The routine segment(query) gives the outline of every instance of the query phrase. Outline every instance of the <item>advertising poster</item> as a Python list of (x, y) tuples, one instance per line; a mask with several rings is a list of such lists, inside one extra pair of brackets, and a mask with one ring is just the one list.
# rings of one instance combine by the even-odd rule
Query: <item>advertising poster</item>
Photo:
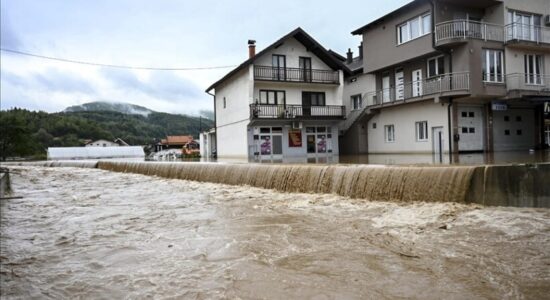
[(302, 147), (302, 134), (301, 130), (289, 130), (289, 147)]

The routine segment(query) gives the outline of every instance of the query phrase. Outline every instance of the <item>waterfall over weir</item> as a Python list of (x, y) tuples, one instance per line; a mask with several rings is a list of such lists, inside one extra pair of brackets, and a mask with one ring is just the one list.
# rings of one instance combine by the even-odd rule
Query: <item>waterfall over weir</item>
[(313, 193), (331, 193), (349, 197), (371, 200), (402, 202), (420, 201), (431, 202), (469, 202), (468, 195), (476, 167), (470, 166), (425, 167), (415, 166), (379, 166), (357, 165), (284, 165), (240, 164), (171, 163), (147, 162), (123, 162), (99, 161), (98, 168), (111, 171), (134, 173), (157, 176), (168, 178), (235, 185), (246, 185), (286, 192)]

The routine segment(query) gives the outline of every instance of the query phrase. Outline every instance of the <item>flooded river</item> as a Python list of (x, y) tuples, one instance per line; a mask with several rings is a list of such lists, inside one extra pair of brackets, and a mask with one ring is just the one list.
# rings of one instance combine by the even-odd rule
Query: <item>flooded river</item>
[(99, 169), (14, 167), (12, 178), (14, 195), (23, 199), (1, 200), (0, 279), (2, 298), (95, 298), (274, 299), (384, 299), (407, 298), (430, 299), (491, 299), (514, 298), (542, 299), (550, 295), (550, 209), (498, 208), (448, 203), (409, 203), (371, 202), (331, 195), (291, 194), (256, 188), (204, 183), (104, 171)]

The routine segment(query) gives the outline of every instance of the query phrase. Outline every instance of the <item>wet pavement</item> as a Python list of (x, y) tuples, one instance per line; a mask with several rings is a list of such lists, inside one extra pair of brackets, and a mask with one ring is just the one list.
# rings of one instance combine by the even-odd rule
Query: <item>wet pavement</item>
[(154, 298), (217, 299), (235, 298), (248, 299), (386, 299), (405, 298), (428, 299), (491, 299), (514, 298), (543, 299), (550, 294), (550, 209), (503, 208), (447, 203), (408, 203), (372, 202), (329, 195), (293, 194), (255, 188), (165, 179), (140, 175), (108, 172), (97, 169), (24, 167), (14, 167), (12, 178), (14, 194), (22, 199), (1, 200), (0, 237), (0, 291), (2, 298)]

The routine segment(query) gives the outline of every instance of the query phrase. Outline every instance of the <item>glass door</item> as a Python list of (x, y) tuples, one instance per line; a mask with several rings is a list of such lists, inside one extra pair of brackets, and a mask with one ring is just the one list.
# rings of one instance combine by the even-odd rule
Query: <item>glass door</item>
[(396, 96), (396, 100), (403, 100), (404, 98), (404, 75), (403, 70), (399, 69), (400, 70), (396, 70), (395, 76)]
[(310, 82), (312, 81), (312, 77), (311, 58), (309, 57), (300, 57), (299, 60), (300, 77), (300, 81), (306, 82)]
[(390, 94), (390, 77), (386, 75), (382, 79), (382, 90), (383, 88), (382, 95), (382, 102), (386, 103), (391, 101)]
[(278, 55), (274, 54), (272, 57), (272, 63), (273, 71), (272, 75), (274, 80), (285, 81), (286, 79), (286, 56), (282, 55)]
[(423, 70), (419, 69), (412, 72), (412, 96), (414, 97), (418, 97), (422, 95), (422, 71)]

